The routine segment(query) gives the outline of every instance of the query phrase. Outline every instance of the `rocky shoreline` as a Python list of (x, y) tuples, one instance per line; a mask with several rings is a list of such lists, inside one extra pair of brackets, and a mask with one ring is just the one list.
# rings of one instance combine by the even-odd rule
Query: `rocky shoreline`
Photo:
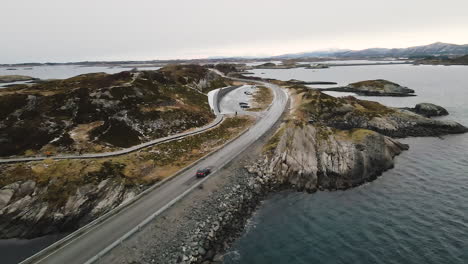
[[(323, 96), (319, 91), (310, 91), (302, 95), (306, 105), (314, 109), (305, 112), (315, 120), (304, 123), (297, 119), (297, 114), (304, 111), (304, 105), (295, 112), (296, 116), (282, 126), (267, 144), (260, 159), (245, 167), (244, 171), (236, 175), (236, 180), (225, 186), (214, 196), (205, 201), (195, 228), (180, 241), (180, 246), (164, 256), (152, 255), (160, 263), (222, 263), (222, 254), (228, 250), (233, 241), (242, 234), (246, 223), (261, 201), (270, 193), (285, 189), (312, 192), (319, 190), (334, 190), (351, 188), (375, 179), (387, 170), (393, 168), (395, 156), (408, 149), (408, 145), (399, 142), (389, 136), (405, 137), (414, 135), (427, 136), (455, 133), (465, 133), (467, 128), (457, 123), (432, 120), (410, 112), (387, 108), (376, 110), (377, 105), (368, 106), (368, 101), (358, 101), (357, 105), (347, 102), (360, 110), (365, 107), (366, 112), (362, 116), (349, 119), (344, 123), (353, 124), (354, 127), (343, 130), (333, 126), (339, 123), (335, 115), (352, 112), (351, 110), (343, 111), (344, 105), (325, 95), (322, 101), (309, 100), (314, 96)], [(394, 127), (381, 127), (368, 125), (371, 119), (378, 123), (393, 122)], [(325, 103), (327, 107), (326, 112), (332, 115), (321, 116), (324, 112), (317, 111), (317, 106), (324, 107)], [(399, 117), (394, 119), (388, 117)]]
[[(311, 192), (316, 191), (316, 188), (310, 188), (309, 182), (300, 179), (306, 173), (299, 173), (297, 178), (293, 176), (294, 171), (293, 167), (283, 170), (288, 159), (285, 154), (284, 159), (276, 159), (276, 163), (266, 156), (247, 166), (243, 169), (239, 169), (236, 174), (231, 176), (228, 184), (204, 201), (202, 206), (191, 219), (196, 221), (192, 228), (175, 242), (176, 246), (171, 247), (168, 251), (159, 250), (167, 253), (162, 255), (153, 253), (151, 257), (143, 260), (139, 259), (142, 263), (179, 263), (183, 264), (190, 263), (222, 263), (224, 254), (228, 251), (233, 242), (244, 233), (246, 224), (262, 201), (269, 195), (282, 190), (293, 189), (300, 191), (305, 190)], [(393, 167), (393, 156), (400, 153), (408, 147), (393, 141), (386, 142), (392, 150), (390, 156), (384, 156), (383, 167), (378, 167), (369, 175), (349, 185), (342, 187), (332, 187), (325, 184), (319, 189), (345, 189), (373, 180), (385, 170)]]

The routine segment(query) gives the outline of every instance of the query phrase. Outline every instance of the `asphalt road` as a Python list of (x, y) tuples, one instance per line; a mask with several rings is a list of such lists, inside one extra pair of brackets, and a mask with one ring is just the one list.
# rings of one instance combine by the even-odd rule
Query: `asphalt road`
[(172, 180), (166, 182), (143, 197), (136, 202), (104, 221), (50, 254), (39, 260), (35, 263), (65, 264), (79, 264), (84, 263), (130, 231), (141, 223), (147, 218), (171, 202), (200, 181), (194, 177), (195, 173), (198, 168), (212, 167), (214, 172), (209, 177), (216, 176), (216, 170), (225, 165), (258, 139), (271, 128), (281, 117), (286, 108), (288, 98), (286, 93), (280, 87), (267, 83), (262, 84), (271, 88), (274, 93), (274, 100), (272, 105), (259, 121), (255, 124), (244, 134), (224, 147), (200, 162), (196, 166), (189, 169), (179, 175)]
[[(256, 91), (253, 85), (243, 85), (222, 97), (220, 101), (220, 107), (222, 110), (221, 114), (234, 114), (236, 113), (242, 115), (247, 115), (258, 116), (259, 112), (246, 111), (246, 110), (240, 107), (239, 103), (242, 102), (247, 103), (252, 108), (251, 102), (253, 98), (253, 95)], [(245, 94), (246, 91), (250, 94)]]

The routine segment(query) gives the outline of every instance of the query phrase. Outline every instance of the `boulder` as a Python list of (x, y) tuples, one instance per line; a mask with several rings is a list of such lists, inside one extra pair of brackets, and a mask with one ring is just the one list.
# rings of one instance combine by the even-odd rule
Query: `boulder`
[(447, 110), (444, 108), (440, 106), (430, 103), (421, 103), (416, 105), (413, 111), (415, 111), (414, 112), (427, 117), (438, 116), (444, 116), (449, 114)]
[(4, 189), (0, 190), (0, 210), (4, 208), (10, 201), (14, 193), (15, 192), (11, 189)]

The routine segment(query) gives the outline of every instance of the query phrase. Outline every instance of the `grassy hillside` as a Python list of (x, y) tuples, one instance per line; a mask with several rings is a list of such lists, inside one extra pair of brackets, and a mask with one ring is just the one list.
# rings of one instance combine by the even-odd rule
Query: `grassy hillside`
[(20, 85), (0, 90), (0, 156), (45, 154), (52, 154), (56, 152), (98, 152), (131, 146), (142, 142), (180, 132), (195, 127), (204, 125), (214, 118), (209, 107), (205, 93), (210, 90), (227, 85), (227, 81), (204, 67), (196, 65), (171, 65), (155, 71), (132, 72), (128, 71), (115, 74), (96, 73), (81, 75), (69, 79), (48, 81), (33, 85)]

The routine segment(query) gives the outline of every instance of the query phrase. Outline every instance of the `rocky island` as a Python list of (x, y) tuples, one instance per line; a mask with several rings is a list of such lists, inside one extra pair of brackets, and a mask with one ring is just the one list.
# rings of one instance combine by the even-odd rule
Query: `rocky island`
[(413, 108), (402, 108), (411, 111), (426, 117), (442, 116), (449, 115), (448, 111), (444, 108), (440, 106), (430, 103), (419, 103)]
[(0, 75), (0, 83), (9, 83), (21, 81), (32, 81), (37, 80), (39, 79), (28, 76), (20, 75)]
[(346, 85), (348, 86), (322, 89), (322, 91), (352, 92), (363, 96), (414, 96), (414, 90), (408, 88), (392, 82), (385, 80), (380, 79), (376, 80), (370, 80), (353, 83)]

